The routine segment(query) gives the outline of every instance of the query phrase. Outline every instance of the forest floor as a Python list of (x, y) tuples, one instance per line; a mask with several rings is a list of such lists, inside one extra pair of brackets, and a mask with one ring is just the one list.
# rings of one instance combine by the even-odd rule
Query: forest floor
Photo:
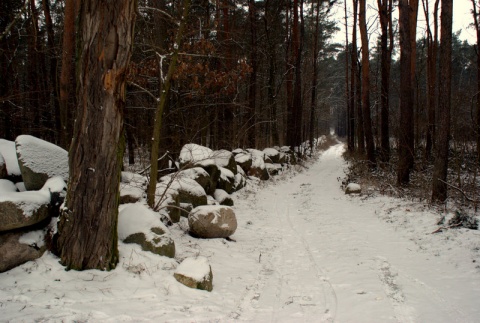
[[(340, 187), (348, 165), (342, 157), (344, 146), (338, 143), (322, 153), (318, 159), (267, 182), (250, 183), (247, 188), (234, 194), (238, 228), (231, 241), (223, 239), (200, 240), (188, 236), (186, 219), (171, 227), (177, 248), (177, 259), (155, 256), (133, 245), (119, 244), (121, 261), (116, 270), (109, 272), (90, 271), (66, 272), (55, 257), (49, 254), (0, 275), (0, 321), (107, 322), (228, 322), (235, 321), (258, 322), (480, 322), (480, 231), (459, 227), (437, 231), (439, 218), (443, 216), (424, 203), (381, 195), (366, 191), (359, 195), (345, 195)], [(172, 274), (181, 259), (198, 255), (207, 257), (213, 269), (213, 292), (193, 290), (177, 283)]]

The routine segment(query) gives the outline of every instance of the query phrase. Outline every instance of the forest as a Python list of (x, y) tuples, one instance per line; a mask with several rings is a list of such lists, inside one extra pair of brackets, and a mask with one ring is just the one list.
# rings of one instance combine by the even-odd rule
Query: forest
[[(74, 212), (83, 203), (82, 211), (94, 213), (95, 205), (86, 207), (79, 193), (92, 187), (104, 193), (117, 184), (120, 169), (139, 162), (150, 169), (149, 195), (154, 193), (157, 177), (165, 175), (185, 144), (194, 143), (214, 149), (258, 148), (289, 146), (301, 156), (307, 153), (301, 144), (325, 134), (334, 134), (346, 141), (349, 157), (358, 162), (359, 168), (377, 178), (392, 177), (386, 190), (398, 192), (422, 182), (422, 197), (437, 203), (445, 202), (450, 192), (469, 207), (478, 207), (477, 175), (480, 158), (480, 29), (478, 0), (471, 0), (471, 21), (478, 37), (475, 45), (459, 39), (460, 32), (452, 30), (453, 0), (376, 0), (375, 17), (367, 17), (366, 0), (262, 0), (167, 0), (124, 0), (108, 5), (95, 1), (5, 0), (0, 3), (0, 138), (12, 141), (22, 134), (29, 134), (60, 146), (69, 151), (70, 178), (67, 211)], [(89, 183), (82, 182), (89, 158), (102, 175)], [(102, 212), (113, 214), (102, 229), (108, 232), (115, 220), (117, 205), (113, 198)], [(342, 23), (347, 27), (343, 43), (334, 43), (333, 38)], [(85, 266), (111, 268), (99, 255), (98, 263)], [(334, 7), (345, 10), (341, 21), (332, 14)], [(420, 12), (426, 19), (418, 19)]]

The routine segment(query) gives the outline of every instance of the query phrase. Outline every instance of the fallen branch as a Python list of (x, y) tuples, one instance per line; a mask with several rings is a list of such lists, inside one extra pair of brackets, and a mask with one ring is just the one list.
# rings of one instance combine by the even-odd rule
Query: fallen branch
[(466, 193), (464, 191), (457, 187), (444, 181), (440, 179), (436, 179), (439, 181), (454, 189), (458, 191), (470, 202), (474, 203), (478, 203), (480, 201), (476, 200), (475, 200), (466, 195)]
[(445, 229), (448, 229), (460, 226), (463, 224), (461, 223), (456, 223), (458, 224), (454, 224), (449, 226), (444, 227), (440, 227), (436, 230), (430, 233), (433, 234), (438, 233)]

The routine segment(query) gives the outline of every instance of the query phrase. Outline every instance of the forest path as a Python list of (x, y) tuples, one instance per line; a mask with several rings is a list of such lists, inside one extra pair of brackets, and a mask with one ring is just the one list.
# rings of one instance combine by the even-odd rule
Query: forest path
[(254, 284), (239, 302), (239, 306), (234, 317), (259, 322), (478, 322), (479, 315), (478, 303), (469, 296), (470, 292), (479, 295), (478, 274), (475, 285), (452, 266), (419, 249), (415, 243), (404, 237), (389, 224), (378, 218), (376, 209), (371, 205), (359, 203), (360, 196), (345, 196), (340, 188), (339, 178), (343, 178), (342, 158), (343, 146), (337, 145), (328, 150), (307, 170), (293, 178), (257, 193), (250, 207), (258, 216), (258, 235), (263, 236), (264, 243), (258, 245), (257, 250), (262, 268)]

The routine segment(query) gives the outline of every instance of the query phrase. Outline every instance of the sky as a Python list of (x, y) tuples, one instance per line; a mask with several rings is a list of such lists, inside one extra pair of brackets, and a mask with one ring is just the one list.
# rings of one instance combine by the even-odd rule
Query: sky
[[(476, 43), (476, 37), (474, 28), (468, 26), (474, 21), (471, 13), (472, 7), (471, 0), (453, 0), (453, 31), (456, 32), (461, 29), (460, 40), (466, 40), (470, 43)], [(334, 19), (340, 22), (339, 26), (341, 29), (334, 37), (335, 42), (343, 43), (345, 42), (344, 9), (344, 1), (342, 0), (336, 5), (334, 12)], [(367, 15), (370, 16), (369, 25), (374, 25), (378, 23), (377, 12), (377, 0), (367, 0)], [(425, 32), (425, 19), (422, 4), (422, 0), (419, 0), (419, 16), (418, 18), (417, 37), (422, 37)], [(398, 19), (398, 9), (396, 5), (394, 17)], [(350, 12), (349, 17), (349, 25), (352, 23), (351, 10), (347, 9)], [(351, 7), (351, 0), (347, 0), (347, 8)], [(433, 8), (434, 0), (429, 0), (431, 3), (429, 8)], [(374, 35), (378, 35), (377, 30)]]

